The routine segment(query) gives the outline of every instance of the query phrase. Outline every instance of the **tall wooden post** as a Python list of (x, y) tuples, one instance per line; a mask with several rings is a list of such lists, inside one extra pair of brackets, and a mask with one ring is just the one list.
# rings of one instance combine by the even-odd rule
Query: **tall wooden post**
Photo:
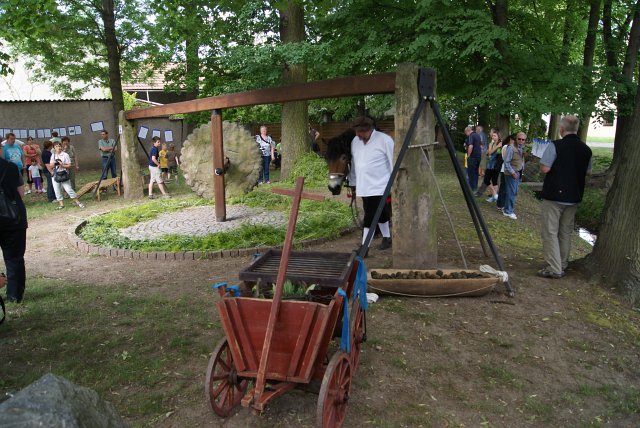
[(224, 154), (223, 137), (222, 116), (220, 108), (212, 111), (211, 120), (211, 130), (213, 150), (214, 184), (215, 213), (216, 217), (216, 221), (222, 222), (226, 220), (225, 186), (224, 175)]
[[(392, 191), (393, 253), (393, 267), (398, 268), (424, 268), (435, 267), (437, 263), (437, 225), (434, 208), (437, 193), (429, 168), (428, 161), (435, 169), (433, 151), (436, 142), (434, 114), (428, 104), (419, 120), (410, 144), (417, 147), (409, 148), (403, 160)], [(419, 101), (418, 84), (417, 86), (419, 66), (412, 64), (400, 64), (397, 69), (396, 78), (395, 135), (395, 154), (396, 158), (404, 140)]]
[(118, 150), (120, 154), (121, 177), (121, 181), (124, 191), (124, 199), (138, 199), (143, 197), (144, 193), (144, 189), (140, 190), (143, 185), (142, 176), (140, 170), (140, 164), (137, 155), (137, 141), (134, 123), (125, 119), (125, 111), (120, 111), (119, 116), (119, 127), (118, 132), (122, 131), (119, 136), (120, 140)]

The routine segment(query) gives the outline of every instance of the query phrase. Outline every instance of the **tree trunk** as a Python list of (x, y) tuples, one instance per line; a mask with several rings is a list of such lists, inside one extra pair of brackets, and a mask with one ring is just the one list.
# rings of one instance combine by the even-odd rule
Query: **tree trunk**
[(115, 23), (114, 0), (102, 0), (102, 7), (101, 14), (104, 27), (105, 42), (107, 53), (109, 76), (109, 86), (112, 98), (112, 105), (114, 116), (114, 123), (118, 123), (119, 112), (124, 109), (124, 103), (122, 89), (120, 65), (121, 56), (115, 29)]
[[(199, 94), (200, 70), (199, 50), (200, 46), (199, 43), (185, 39), (186, 70), (185, 75), (185, 90), (186, 88), (185, 100), (194, 100), (198, 98)], [(186, 121), (186, 135), (192, 134), (196, 127), (196, 123), (190, 121)]]
[(584, 48), (583, 61), (583, 74), (582, 89), (581, 93), (583, 109), (580, 114), (580, 126), (578, 134), (581, 140), (586, 142), (588, 133), (590, 119), (592, 111), (599, 94), (593, 94), (592, 75), (593, 62), (596, 45), (596, 38), (600, 16), (600, 0), (590, 0), (590, 9), (588, 25)]
[[(288, 177), (297, 159), (303, 154), (311, 150), (308, 140), (308, 109), (306, 101), (283, 103), (282, 112), (282, 129), (281, 138), (283, 155), (282, 157), (281, 174), (282, 179)], [(282, 43), (294, 43), (304, 41), (304, 13), (301, 3), (294, 0), (287, 0), (285, 9), (280, 9), (280, 35)], [(292, 83), (305, 83), (307, 79), (307, 69), (306, 64), (284, 64), (283, 79), (285, 84)]]
[(552, 141), (555, 140), (559, 139), (559, 130), (560, 114), (553, 113), (550, 116), (549, 126), (547, 138)]
[[(508, 0), (496, 0), (494, 4), (489, 3), (494, 24), (499, 27), (506, 29), (508, 25)], [(510, 129), (510, 112), (498, 111), (496, 118), (496, 127), (500, 133), (500, 137), (504, 140), (509, 135)], [(507, 54), (507, 41), (499, 38), (494, 43), (496, 49), (500, 54), (503, 63), (508, 63)], [(506, 88), (509, 84), (503, 83), (502, 87)]]
[[(567, 1), (564, 16), (565, 20), (564, 25), (562, 44), (560, 54), (558, 65), (562, 68), (567, 66), (572, 45), (573, 45), (573, 22), (575, 6), (575, 1)], [(553, 140), (559, 139), (559, 126), (561, 115), (558, 113), (552, 113), (550, 119), (548, 135), (548, 139)]]
[[(616, 100), (617, 116), (616, 132), (612, 164), (608, 172), (609, 178), (606, 182), (613, 183), (613, 177), (619, 169), (621, 161), (625, 158), (627, 149), (626, 142), (630, 141), (628, 135), (633, 129), (630, 125), (630, 115), (633, 110), (634, 99), (631, 90), (633, 86), (633, 75), (637, 62), (638, 50), (640, 46), (640, 0), (637, 1), (635, 7), (629, 12), (633, 14), (632, 26), (628, 36), (628, 43), (624, 63), (619, 72), (615, 71), (620, 68), (616, 61), (617, 55), (615, 48), (615, 41), (612, 34), (611, 0), (605, 0), (603, 11), (603, 39), (608, 67), (614, 70), (614, 80), (626, 88), (622, 91), (618, 91)], [(621, 39), (626, 35), (620, 34)]]
[(490, 118), (489, 105), (485, 104), (477, 107), (478, 117), (477, 124), (482, 126), (486, 134), (488, 135), (490, 130), (489, 125), (490, 127)]
[(497, 114), (496, 117), (496, 127), (502, 140), (506, 139), (509, 134), (510, 130), (510, 116), (503, 114)]
[[(637, 224), (637, 212), (640, 205), (640, 194), (637, 190), (636, 180), (640, 173), (640, 133), (627, 133), (622, 144), (629, 148), (626, 152), (626, 156), (620, 160), (620, 165), (615, 176), (613, 184), (608, 193), (599, 233), (593, 252), (588, 260), (593, 263), (595, 272), (603, 275), (606, 281), (614, 285), (630, 300), (634, 303), (640, 302), (640, 229)], [(635, 106), (633, 114), (629, 119), (629, 125), (631, 129), (640, 129), (640, 86), (635, 97)]]

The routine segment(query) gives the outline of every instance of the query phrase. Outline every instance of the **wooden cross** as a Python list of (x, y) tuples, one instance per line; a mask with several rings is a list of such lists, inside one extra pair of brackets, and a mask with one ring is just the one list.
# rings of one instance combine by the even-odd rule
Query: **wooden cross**
[(325, 200), (323, 195), (308, 193), (302, 191), (304, 184), (304, 177), (299, 176), (296, 181), (295, 190), (276, 189), (272, 189), (273, 193), (290, 196), (293, 196), (293, 200), (286, 234), (276, 281), (276, 287), (273, 299), (265, 336), (256, 383), (254, 395), (254, 402), (258, 403), (261, 396), (264, 391), (266, 372), (271, 344), (272, 338), (281, 303), (284, 284), (298, 215), (301, 198), (321, 201)]

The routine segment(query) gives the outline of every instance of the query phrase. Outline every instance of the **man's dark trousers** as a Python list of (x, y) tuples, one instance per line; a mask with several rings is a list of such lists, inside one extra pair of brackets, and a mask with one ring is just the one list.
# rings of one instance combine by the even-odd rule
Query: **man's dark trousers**
[(479, 171), (480, 158), (472, 157), (467, 158), (467, 167), (468, 179), (471, 190), (475, 192), (477, 190)]
[(8, 230), (0, 230), (0, 246), (2, 250), (6, 268), (7, 282), (7, 299), (20, 302), (22, 300), (25, 288), (25, 266), (24, 257), (26, 245), (26, 229), (22, 228)]

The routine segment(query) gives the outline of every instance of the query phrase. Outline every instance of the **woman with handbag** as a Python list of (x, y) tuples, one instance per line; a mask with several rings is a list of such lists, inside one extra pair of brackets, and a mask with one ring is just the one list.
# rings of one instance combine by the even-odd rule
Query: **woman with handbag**
[(68, 154), (62, 151), (62, 146), (61, 142), (54, 142), (54, 151), (51, 157), (50, 162), (47, 166), (53, 178), (53, 186), (56, 198), (59, 204), (58, 209), (63, 209), (64, 207), (63, 189), (79, 208), (84, 208), (84, 205), (78, 201), (77, 196), (71, 184), (69, 171), (68, 170), (71, 166), (71, 161)]

